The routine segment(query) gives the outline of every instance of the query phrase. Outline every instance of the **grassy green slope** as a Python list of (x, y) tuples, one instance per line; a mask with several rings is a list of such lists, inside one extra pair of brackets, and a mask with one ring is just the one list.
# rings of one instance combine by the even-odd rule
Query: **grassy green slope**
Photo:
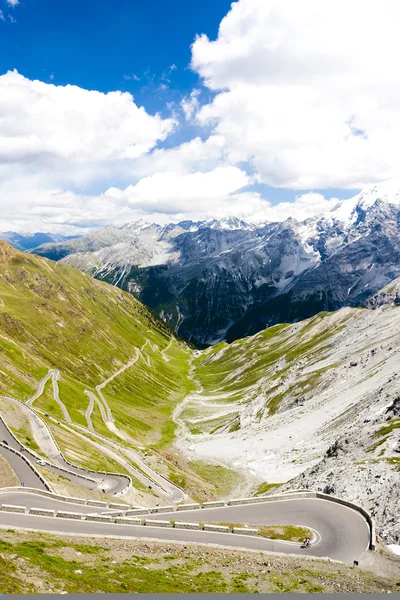
[[(260, 418), (267, 414), (272, 415), (281, 409), (284, 400), (294, 402), (298, 399), (312, 392), (324, 373), (337, 366), (332, 360), (325, 368), (313, 368), (313, 364), (321, 361), (325, 356), (329, 356), (330, 339), (345, 327), (348, 315), (344, 312), (331, 314), (323, 313), (295, 325), (280, 324), (265, 330), (254, 336), (235, 341), (231, 344), (221, 343), (198, 354), (194, 360), (195, 376), (201, 388), (201, 392), (187, 405), (181, 415), (193, 434), (205, 432), (214, 433), (229, 427), (234, 432), (239, 426), (238, 417), (240, 406), (262, 396), (264, 401), (256, 418)], [(307, 370), (292, 376), (297, 366), (307, 364)]]
[[(49, 369), (59, 368), (62, 378), (59, 384), (60, 396), (68, 408), (74, 422), (85, 424), (84, 414), (89, 400), (83, 393), (85, 389), (91, 390), (118, 370), (135, 356), (136, 348), (143, 348), (150, 357), (150, 366), (140, 358), (137, 363), (104, 388), (103, 392), (108, 399), (118, 425), (127, 427), (132, 436), (155, 443), (166, 443), (172, 438), (173, 430), (170, 425), (170, 417), (174, 407), (183, 397), (190, 386), (187, 378), (189, 351), (186, 346), (174, 340), (167, 354), (168, 361), (163, 359), (159, 351), (165, 349), (172, 339), (168, 329), (142, 305), (131, 296), (114, 287), (95, 280), (66, 265), (19, 252), (4, 242), (0, 242), (0, 394), (9, 394), (21, 400), (27, 400), (37, 388), (39, 380), (44, 377)], [(36, 401), (49, 409), (54, 403), (51, 398), (51, 381), (47, 382), (44, 397)]]

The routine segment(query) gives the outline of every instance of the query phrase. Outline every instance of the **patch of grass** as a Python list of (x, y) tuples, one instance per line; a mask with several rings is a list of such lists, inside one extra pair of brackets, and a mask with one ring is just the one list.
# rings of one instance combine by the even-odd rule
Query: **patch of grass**
[(375, 431), (374, 437), (380, 437), (387, 436), (395, 430), (400, 428), (400, 418), (393, 418), (389, 423), (389, 424), (382, 427), (376, 432)]
[(240, 474), (233, 470), (219, 465), (215, 465), (207, 463), (204, 461), (194, 461), (190, 463), (190, 468), (205, 481), (212, 484), (215, 489), (218, 496), (228, 495), (238, 486), (241, 480)]
[(271, 489), (278, 488), (283, 484), (279, 483), (269, 483), (265, 482), (261, 484), (260, 484), (257, 489), (255, 495), (255, 496), (259, 496), (264, 494), (271, 490)]
[(386, 458), (386, 460), (390, 465), (395, 466), (397, 470), (400, 470), (400, 457), (390, 457)]
[[(101, 559), (102, 565), (79, 561), (67, 559), (59, 554), (65, 542), (50, 544), (39, 541), (28, 541), (10, 545), (12, 551), (25, 560), (27, 564), (40, 570), (48, 580), (61, 585), (69, 593), (94, 593), (98, 591), (109, 593), (135, 592), (140, 593), (178, 593), (182, 592), (193, 593), (203, 592), (208, 593), (219, 593), (227, 591), (227, 585), (221, 573), (216, 571), (200, 572), (193, 574), (193, 569), (197, 566), (190, 561), (185, 565), (158, 566), (158, 560), (137, 556), (133, 556), (123, 562), (111, 565), (108, 561)], [(70, 545), (66, 546), (84, 555), (101, 555), (104, 551), (103, 547), (78, 544)], [(12, 581), (8, 568), (7, 573), (10, 583), (8, 588), (13, 593), (17, 593), (22, 588)]]
[(285, 525), (283, 526), (264, 526), (258, 527), (259, 535), (266, 538), (274, 540), (281, 540), (302, 543), (306, 537), (312, 539), (312, 532), (308, 528), (296, 526)]
[(25, 584), (17, 572), (14, 564), (0, 556), (0, 593), (3, 595), (19, 594), (34, 593), (34, 586)]
[(19, 485), (19, 481), (16, 475), (6, 460), (0, 455), (0, 488), (8, 487), (17, 486)]
[(288, 525), (276, 526), (265, 526), (245, 523), (219, 522), (214, 522), (207, 519), (207, 523), (228, 527), (231, 532), (235, 528), (239, 528), (248, 527), (252, 529), (257, 528), (259, 536), (273, 540), (281, 540), (302, 543), (306, 537), (312, 539), (312, 533), (308, 528)]
[(373, 452), (380, 446), (385, 443), (389, 436), (387, 434), (386, 436), (379, 440), (373, 444), (368, 448), (368, 452)]
[(280, 574), (271, 574), (269, 578), (275, 588), (274, 591), (282, 593), (296, 592), (319, 593), (325, 592), (324, 587), (309, 580), (303, 577), (299, 578), (291, 573), (287, 572)]

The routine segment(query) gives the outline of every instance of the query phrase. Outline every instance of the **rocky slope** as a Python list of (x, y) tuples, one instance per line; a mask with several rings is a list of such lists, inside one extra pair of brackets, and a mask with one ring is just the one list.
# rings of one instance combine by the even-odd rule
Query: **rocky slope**
[(324, 490), (361, 503), (377, 516), (379, 532), (388, 542), (399, 543), (400, 429), (399, 401), (400, 393), (400, 306), (383, 306), (373, 310), (344, 308), (335, 313), (318, 315), (298, 324), (276, 326), (232, 344), (221, 343), (197, 354), (193, 364), (195, 379), (198, 383), (198, 391), (185, 399), (175, 412), (175, 418), (180, 426), (180, 450), (193, 460), (216, 461), (259, 480), (260, 492), (268, 489), (268, 484), (287, 484), (288, 488), (309, 487)]
[(174, 327), (180, 336), (201, 346), (225, 339), (229, 341), (254, 333), (279, 322), (294, 322), (311, 316), (322, 310), (334, 310), (344, 306), (358, 306), (400, 274), (400, 180), (393, 180), (366, 190), (352, 199), (341, 202), (327, 214), (300, 223), (290, 219), (282, 223), (269, 223), (257, 226), (245, 223), (233, 217), (219, 221), (171, 224), (164, 227), (138, 222), (119, 228), (111, 226), (85, 237), (56, 244), (46, 244), (34, 250), (37, 254), (66, 262), (101, 279), (127, 290), (153, 309)]
[[(390, 403), (378, 411), (368, 410), (362, 411), (361, 415), (345, 434), (338, 438), (328, 449), (322, 461), (290, 482), (284, 489), (309, 488), (342, 497), (366, 507), (376, 519), (380, 536), (389, 544), (399, 544), (400, 538), (400, 395), (392, 400), (393, 392), (389, 394), (383, 388), (378, 395), (383, 399), (390, 399)], [(400, 392), (400, 386), (397, 382), (396, 390)]]

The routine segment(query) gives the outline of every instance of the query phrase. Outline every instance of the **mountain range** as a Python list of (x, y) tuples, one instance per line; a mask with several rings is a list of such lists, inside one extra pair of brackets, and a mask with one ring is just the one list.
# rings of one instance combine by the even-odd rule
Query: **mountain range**
[(340, 201), (330, 212), (300, 222), (290, 218), (282, 222), (251, 224), (233, 217), (217, 220), (195, 222), (187, 221), (164, 226), (137, 221), (120, 227), (110, 226), (80, 238), (41, 245), (32, 251), (36, 254), (64, 262), (130, 292), (169, 323), (179, 336), (201, 347), (250, 335), (277, 323), (298, 321), (323, 311), (335, 310), (345, 306), (362, 306), (378, 291), (400, 275), (400, 178), (368, 188), (349, 200)]
[(8, 231), (6, 232), (0, 232), (0, 240), (6, 241), (19, 250), (28, 250), (45, 243), (58, 242), (62, 242), (73, 239), (76, 236), (66, 236), (61, 234), (45, 233), (38, 232), (34, 233), (29, 233)]

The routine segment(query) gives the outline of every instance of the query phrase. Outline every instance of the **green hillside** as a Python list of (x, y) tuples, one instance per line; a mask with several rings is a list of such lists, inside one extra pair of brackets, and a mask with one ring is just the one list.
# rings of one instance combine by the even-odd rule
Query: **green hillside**
[[(59, 391), (61, 399), (67, 407), (73, 423), (86, 426), (85, 413), (89, 401), (84, 390), (95, 392), (96, 387), (134, 359), (138, 348), (143, 348), (138, 360), (102, 390), (114, 417), (116, 426), (127, 429), (134, 438), (143, 443), (163, 445), (172, 439), (171, 414), (175, 406), (186, 394), (192, 385), (187, 376), (190, 350), (174, 339), (164, 324), (131, 296), (114, 287), (97, 281), (68, 266), (35, 256), (21, 253), (4, 242), (0, 242), (0, 395), (10, 395), (24, 402), (35, 393), (41, 380), (52, 368), (60, 371)], [(56, 419), (63, 417), (53, 398), (49, 379), (42, 396), (37, 400), (37, 407), (51, 412)], [(100, 413), (93, 411), (93, 423), (101, 427)]]

